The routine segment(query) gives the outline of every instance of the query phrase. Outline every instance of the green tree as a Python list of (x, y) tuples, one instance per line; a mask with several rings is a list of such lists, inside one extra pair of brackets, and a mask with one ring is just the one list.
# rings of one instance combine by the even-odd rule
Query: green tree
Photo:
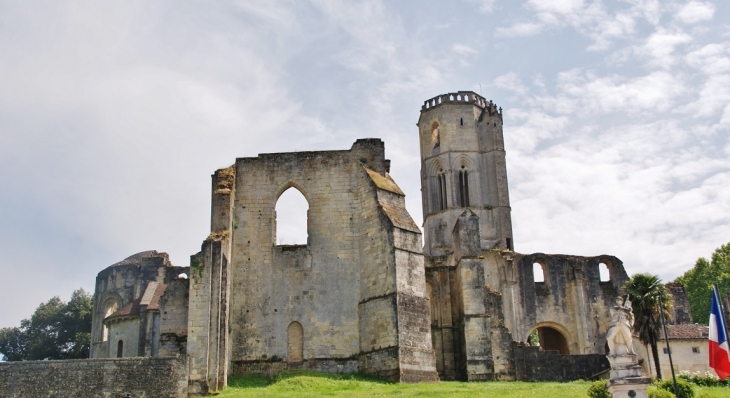
[(700, 258), (696, 261), (695, 266), (674, 281), (684, 285), (687, 290), (688, 298), (693, 320), (698, 323), (705, 324), (709, 324), (709, 316), (711, 299), (712, 285), (717, 284), (721, 294), (730, 290), (730, 242), (715, 250), (710, 261), (704, 258)]
[(623, 286), (625, 292), (629, 294), (632, 305), (632, 309), (635, 317), (634, 330), (638, 335), (641, 342), (650, 345), (658, 379), (662, 379), (659, 361), (658, 346), (658, 341), (660, 336), (661, 322), (659, 308), (659, 296), (661, 296), (663, 307), (662, 309), (667, 322), (670, 320), (670, 310), (672, 303), (672, 298), (661, 281), (658, 276), (647, 274), (634, 274)]
[(74, 291), (68, 303), (64, 303), (59, 297), (54, 297), (38, 306), (31, 318), (22, 320), (20, 327), (13, 327), (0, 329), (0, 354), (10, 361), (29, 360), (87, 358), (89, 354), (92, 308), (91, 296), (82, 289)]

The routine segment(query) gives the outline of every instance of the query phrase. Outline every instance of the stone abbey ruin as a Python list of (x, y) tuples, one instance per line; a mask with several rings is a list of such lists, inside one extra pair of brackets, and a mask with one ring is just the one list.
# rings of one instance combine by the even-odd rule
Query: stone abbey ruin
[[(228, 375), (259, 373), (269, 375), (285, 369), (308, 369), (326, 372), (362, 372), (401, 382), (586, 379), (609, 368), (605, 349), (610, 306), (627, 277), (621, 260), (608, 254), (591, 257), (537, 253), (525, 254), (514, 252), (501, 108), (471, 91), (437, 95), (423, 104), (418, 121), (421, 168), (423, 232), (405, 209), (404, 194), (389, 174), (390, 161), (385, 158), (384, 143), (378, 139), (358, 139), (349, 150), (266, 154), (236, 160), (232, 166), (216, 171), (212, 177), (211, 232), (186, 268), (171, 265), (166, 254), (150, 251), (136, 254), (99, 272), (96, 281), (90, 360), (63, 365), (61, 371), (72, 375), (91, 366), (101, 378), (127, 378), (139, 396), (186, 396), (224, 389)], [(308, 200), (308, 241), (302, 245), (277, 245), (275, 203), (286, 189), (296, 189)], [(101, 385), (102, 391), (123, 392), (120, 387)], [(605, 267), (611, 277), (600, 280), (599, 267)], [(529, 345), (535, 330), (541, 346)], [(125, 367), (125, 361), (136, 361), (134, 367)]]

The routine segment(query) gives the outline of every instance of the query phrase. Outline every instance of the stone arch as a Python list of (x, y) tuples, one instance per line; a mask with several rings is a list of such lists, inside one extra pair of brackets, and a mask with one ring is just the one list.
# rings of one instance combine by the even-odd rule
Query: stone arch
[(458, 170), (462, 169), (462, 167), (472, 172), (476, 172), (477, 168), (474, 160), (465, 154), (458, 154), (451, 162), (451, 168), (454, 170)]
[(290, 188), (296, 188), (304, 197), (310, 204), (310, 196), (308, 192), (304, 186), (292, 180), (290, 180), (285, 183), (279, 186), (275, 192), (273, 199), (271, 203), (272, 209), (276, 205), (281, 195)]
[(303, 327), (298, 321), (292, 321), (287, 328), (287, 362), (299, 362), (303, 361)]
[(107, 341), (109, 332), (108, 328), (106, 324), (105, 319), (114, 313), (119, 309), (119, 300), (114, 297), (107, 297), (103, 302), (102, 310), (103, 312), (101, 318), (101, 333), (102, 331), (101, 340), (102, 342)]
[[(274, 227), (272, 228), (274, 235), (273, 239), (274, 245), (308, 244), (309, 232), (309, 215), (310, 201), (300, 185), (290, 181), (286, 184), (282, 185), (277, 191), (276, 200), (273, 205), (274, 215)], [(279, 208), (279, 203), (283, 195), (286, 203), (283, 208)], [(289, 195), (288, 192), (292, 192), (293, 196)]]
[(435, 176), (442, 172), (444, 173), (448, 171), (448, 169), (443, 163), (441, 159), (435, 159), (434, 161), (430, 163), (431, 164), (427, 166), (427, 170), (428, 176)]
[[(598, 274), (599, 282), (611, 282), (612, 278), (611, 276), (613, 268), (613, 264), (611, 260), (607, 256), (599, 257), (597, 266), (598, 268)], [(604, 281), (604, 273), (608, 273), (607, 274)]]
[(434, 211), (438, 211), (446, 209), (448, 206), (448, 199), (447, 170), (440, 159), (437, 159), (427, 167), (427, 179), (428, 179), (432, 194), (430, 196), (431, 204), (430, 208)]
[(540, 349), (546, 351), (557, 351), (561, 354), (566, 355), (570, 355), (570, 348), (572, 344), (572, 337), (570, 333), (565, 327), (558, 323), (552, 322), (539, 322), (530, 328), (527, 339), (531, 344), (535, 343), (530, 341), (530, 337), (533, 333), (537, 329), (540, 343)]
[(463, 154), (457, 156), (452, 163), (452, 170), (454, 170), (454, 178), (457, 204), (461, 207), (469, 207), (474, 201), (472, 198), (472, 192), (475, 192), (476, 179), (474, 177), (477, 172), (473, 161), (467, 156)]

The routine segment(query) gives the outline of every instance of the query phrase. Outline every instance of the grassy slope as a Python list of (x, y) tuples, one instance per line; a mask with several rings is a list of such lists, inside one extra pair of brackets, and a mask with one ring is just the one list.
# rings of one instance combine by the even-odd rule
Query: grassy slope
[[(308, 372), (287, 372), (272, 380), (262, 377), (229, 377), (229, 386), (219, 397), (239, 398), (246, 397), (313, 397), (320, 396), (365, 397), (494, 397), (585, 398), (590, 382), (554, 383), (493, 382), (483, 383), (443, 382), (432, 384), (405, 384), (389, 383), (363, 375), (333, 375)], [(730, 388), (701, 388), (697, 387), (696, 392), (707, 392), (713, 397), (730, 397)]]

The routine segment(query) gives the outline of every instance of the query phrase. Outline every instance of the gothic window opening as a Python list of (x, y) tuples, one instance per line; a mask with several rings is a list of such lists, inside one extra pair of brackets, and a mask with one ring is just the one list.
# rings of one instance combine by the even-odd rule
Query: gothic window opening
[(117, 346), (117, 353), (116, 357), (118, 358), (122, 358), (123, 356), (123, 341), (121, 340), (119, 340)]
[(469, 198), (468, 170), (465, 169), (465, 166), (462, 167), (458, 174), (459, 176), (458, 185), (459, 199), (459, 203), (460, 207), (470, 207)]
[(294, 321), (288, 326), (287, 330), (288, 362), (301, 362), (303, 359), (303, 329), (302, 325), (298, 322)]
[(304, 245), (308, 244), (308, 212), (309, 206), (307, 201), (303, 194), (296, 188), (290, 187), (280, 195), (276, 203), (275, 209), (276, 233), (274, 241), (276, 245)]
[(606, 263), (601, 262), (599, 265), (599, 274), (600, 282), (609, 282), (610, 280), (610, 274), (609, 269)]
[(544, 283), (545, 281), (543, 266), (539, 262), (535, 262), (534, 264), (533, 262), (533, 270), (534, 282), (537, 283)]
[(438, 186), (437, 210), (443, 210), (447, 208), (447, 190), (445, 173), (441, 169), (437, 177)]

